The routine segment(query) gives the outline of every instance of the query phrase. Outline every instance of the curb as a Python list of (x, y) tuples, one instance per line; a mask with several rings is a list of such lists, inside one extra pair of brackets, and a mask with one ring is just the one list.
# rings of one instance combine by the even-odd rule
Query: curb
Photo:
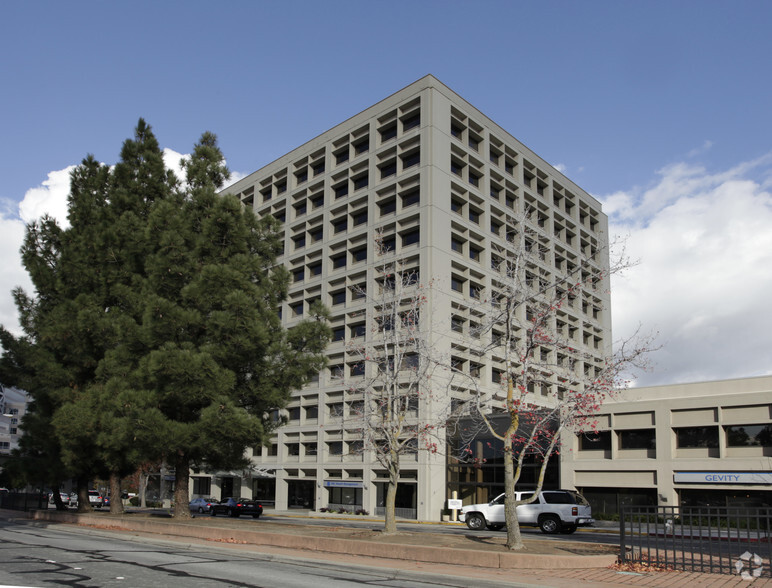
[(150, 533), (176, 537), (193, 538), (230, 543), (236, 542), (260, 546), (268, 546), (315, 552), (375, 557), (428, 563), (461, 565), (491, 569), (559, 569), (604, 568), (614, 564), (617, 558), (615, 554), (593, 555), (560, 555), (501, 552), (433, 547), (347, 539), (327, 538), (207, 526), (120, 517), (110, 518), (109, 523), (100, 515), (37, 511), (29, 513), (33, 520), (82, 525), (117, 531), (130, 531)]

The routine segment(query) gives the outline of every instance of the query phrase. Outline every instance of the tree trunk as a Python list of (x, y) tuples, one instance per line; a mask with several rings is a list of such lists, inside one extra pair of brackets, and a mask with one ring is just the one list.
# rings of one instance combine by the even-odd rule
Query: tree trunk
[(110, 514), (122, 514), (125, 512), (121, 496), (121, 477), (116, 473), (111, 473), (109, 482), (110, 488)]
[(67, 510), (67, 506), (62, 502), (60, 490), (60, 486), (58, 485), (52, 485), (52, 496), (56, 510), (59, 511), (63, 511)]
[(77, 511), (83, 513), (94, 511), (89, 499), (88, 488), (88, 479), (82, 477), (77, 479), (77, 488), (78, 502)]
[(184, 452), (179, 451), (175, 457), (175, 481), (174, 504), (173, 517), (181, 519), (190, 519), (191, 515), (189, 507), (189, 460), (187, 456)]
[(387, 487), (385, 502), (385, 515), (384, 534), (388, 535), (397, 533), (395, 508), (395, 504), (399, 474), (399, 455), (392, 453), (391, 460), (389, 467), (389, 481)]
[(139, 497), (139, 506), (144, 509), (147, 508), (146, 494), (149, 478), (149, 473), (141, 471), (139, 475), (138, 493)]
[(512, 436), (508, 435), (505, 442), (504, 457), (504, 470), (505, 478), (504, 482), (505, 492), (505, 516), (507, 531), (507, 538), (505, 546), (510, 550), (521, 550), (525, 548), (520, 531), (519, 522), (517, 517), (514, 472), (514, 464), (512, 446)]

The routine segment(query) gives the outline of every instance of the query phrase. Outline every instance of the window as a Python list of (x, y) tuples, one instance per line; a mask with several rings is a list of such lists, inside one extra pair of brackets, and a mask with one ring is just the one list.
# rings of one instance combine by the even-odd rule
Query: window
[(346, 267), (347, 263), (347, 257), (346, 253), (342, 253), (334, 256), (331, 259), (333, 263), (333, 268), (335, 269), (342, 268)]
[(463, 292), (464, 280), (460, 278), (453, 276), (451, 276), (451, 289), (458, 292)]
[(335, 403), (328, 405), (328, 409), (330, 417), (339, 417), (343, 416), (343, 402), (338, 402), (340, 403)]
[(407, 231), (402, 234), (402, 246), (405, 247), (409, 245), (416, 244), (420, 242), (420, 230), (417, 228)]
[(299, 456), (300, 452), (299, 447), (299, 443), (288, 443), (284, 446), (286, 446), (287, 454), (289, 456)]
[(304, 303), (302, 301), (291, 304), (290, 307), (292, 311), (295, 316), (302, 316), (303, 314), (304, 307)]
[(454, 315), (451, 318), (451, 330), (455, 332), (462, 333), (464, 329), (464, 324), (465, 320), (461, 317)]
[(463, 252), (464, 245), (463, 241), (459, 239), (454, 237), (455, 238), (451, 238), (451, 247), (453, 251), (459, 252)]
[(420, 126), (420, 111), (408, 115), (402, 119), (403, 128), (403, 132), (419, 126)]
[(620, 449), (655, 449), (656, 445), (655, 429), (634, 429), (632, 430), (624, 430), (618, 432)]
[(300, 267), (302, 268), (298, 268), (293, 271), (293, 281), (296, 282), (301, 282), (304, 280), (305, 272), (304, 268)]
[(318, 443), (314, 442), (303, 443), (304, 447), (304, 451), (305, 455), (310, 456), (316, 456), (317, 454), (317, 444)]
[(597, 431), (595, 432), (587, 432), (579, 434), (579, 449), (583, 451), (600, 450), (611, 450), (611, 431)]
[(305, 234), (303, 234), (293, 238), (293, 241), (295, 249), (299, 249), (305, 247), (306, 243), (306, 239)]
[(463, 172), (464, 164), (452, 158), (450, 168), (451, 168), (451, 172), (456, 175), (461, 176)]
[[(308, 421), (308, 419), (318, 419), (318, 406), (313, 405), (305, 407), (305, 417)], [(313, 445), (316, 446), (315, 442)]]
[(480, 216), (479, 212), (470, 208), (468, 216), (470, 221), (476, 224), (479, 224)]
[(772, 447), (772, 425), (768, 424), (754, 424), (748, 425), (729, 426), (725, 427), (727, 442), (727, 446), (732, 447), (758, 446), (765, 447)]
[(380, 129), (381, 141), (384, 142), (396, 137), (397, 135), (397, 126), (396, 122), (393, 122)]
[(313, 165), (313, 172), (315, 176), (322, 174), (325, 170), (325, 163), (323, 160), (314, 164)]
[(461, 138), (462, 135), (464, 130), (463, 125), (462, 127), (459, 123), (451, 122), (451, 135), (456, 138)]
[(342, 441), (333, 441), (327, 443), (328, 449), (328, 455), (342, 455)]
[(211, 478), (202, 476), (193, 476), (193, 494), (196, 496), (209, 496), (211, 493)]
[(299, 185), (307, 181), (308, 179), (308, 173), (307, 169), (303, 169), (303, 170), (298, 172), (295, 174), (296, 180), (296, 184)]
[(322, 194), (318, 194), (316, 195), (311, 197), (311, 202), (314, 209), (321, 207), (324, 203), (324, 195)]
[(350, 376), (363, 376), (365, 372), (365, 366), (364, 362), (357, 362), (359, 363), (350, 364)]
[[(339, 326), (334, 328), (333, 327), (332, 336), (332, 340), (333, 342), (345, 340), (345, 326)], [(344, 299), (345, 302), (345, 296)]]
[(351, 325), (350, 330), (350, 335), (352, 338), (361, 337), (365, 336), (366, 331), (366, 327), (365, 323), (357, 323), (359, 324)]
[(406, 154), (402, 156), (402, 165), (403, 169), (407, 169), (420, 164), (420, 151), (416, 150), (416, 151)]
[(292, 421), (299, 421), (300, 419), (300, 407), (292, 407), (288, 409), (289, 416), (289, 420)]
[(330, 294), (332, 306), (333, 305), (345, 304), (346, 298), (346, 292), (344, 288), (343, 290), (339, 290)]
[(397, 168), (396, 160), (393, 160), (379, 166), (381, 174), (382, 179), (396, 174)]
[(481, 176), (479, 174), (470, 171), (468, 180), (470, 184), (471, 184), (476, 187), (480, 186), (479, 185), (479, 181)]
[(323, 227), (320, 226), (310, 230), (309, 233), (313, 242), (317, 242), (322, 240), (323, 238)]
[(348, 223), (347, 217), (344, 217), (333, 221), (333, 229), (336, 234), (340, 232), (346, 231)]
[(362, 261), (366, 261), (367, 257), (367, 247), (365, 246), (352, 251), (352, 256), (354, 263), (360, 262)]
[(461, 214), (463, 213), (463, 210), (464, 204), (461, 200), (454, 198), (452, 198), (450, 208), (451, 206), (451, 211)]
[(469, 255), (470, 259), (480, 262), (481, 251), (480, 249), (474, 246), (470, 246), (469, 249)]
[(344, 180), (344, 182), (333, 187), (336, 199), (346, 196), (348, 193), (348, 182)]
[(394, 235), (384, 236), (382, 243), (382, 248), (384, 253), (389, 252), (393, 252), (396, 247), (396, 239)]
[(718, 427), (714, 426), (703, 426), (699, 427), (684, 427), (675, 429), (677, 445), (678, 448), (716, 448), (719, 446), (718, 439)]
[(277, 193), (282, 193), (286, 191), (287, 187), (287, 182), (288, 181), (284, 180), (276, 184), (277, 189)]
[(347, 146), (334, 153), (336, 160), (336, 164), (341, 164), (349, 159), (349, 150)]
[(369, 138), (365, 136), (365, 138), (358, 140), (354, 145), (355, 154), (358, 155), (365, 153), (369, 150)]
[(367, 187), (369, 183), (369, 178), (367, 173), (366, 173), (354, 178), (354, 189), (357, 190)]
[(378, 204), (381, 216), (387, 215), (396, 211), (396, 198), (390, 198), (390, 199), (383, 201)]
[(402, 194), (402, 207), (406, 208), (420, 202), (420, 189), (416, 188), (406, 193)]
[(368, 214), (367, 210), (362, 210), (352, 214), (352, 218), (353, 226), (357, 226), (361, 224), (366, 224), (368, 219)]
[(322, 266), (321, 262), (316, 262), (310, 265), (309, 266), (309, 271), (312, 276), (314, 276), (321, 275), (322, 271)]

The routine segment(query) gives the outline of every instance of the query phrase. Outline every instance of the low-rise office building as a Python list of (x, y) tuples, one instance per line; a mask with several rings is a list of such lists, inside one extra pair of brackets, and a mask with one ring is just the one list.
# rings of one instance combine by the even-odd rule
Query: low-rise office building
[(624, 504), (647, 504), (665, 506), (772, 506), (772, 376), (648, 387), (633, 388), (606, 402), (598, 419), (598, 432), (567, 436), (561, 454), (561, 484), (565, 487), (575, 487), (587, 497), (596, 512), (615, 513)]

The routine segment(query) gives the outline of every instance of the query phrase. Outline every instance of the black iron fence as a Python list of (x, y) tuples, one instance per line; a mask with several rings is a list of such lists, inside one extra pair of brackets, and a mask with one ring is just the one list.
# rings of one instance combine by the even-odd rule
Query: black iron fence
[(740, 575), (749, 580), (759, 577), (772, 577), (770, 562), (772, 558), (772, 508), (695, 507), (626, 506), (620, 512), (620, 561), (625, 562), (637, 562), (679, 570)]
[(34, 509), (44, 509), (48, 508), (48, 495), (44, 493), (0, 492), (0, 508), (5, 509), (26, 511)]

